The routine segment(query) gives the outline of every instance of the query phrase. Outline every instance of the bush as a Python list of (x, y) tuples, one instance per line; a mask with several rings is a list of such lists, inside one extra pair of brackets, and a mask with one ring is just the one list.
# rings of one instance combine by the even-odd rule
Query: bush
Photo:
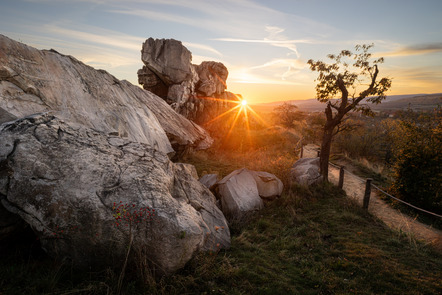
[(442, 149), (442, 112), (440, 108), (432, 113), (422, 114), (418, 116), (411, 110), (406, 113), (400, 121), (400, 127), (396, 136), (396, 140), (397, 152), (395, 156), (394, 173), (394, 182), (391, 189), (403, 199), (415, 205), (436, 213), (442, 214), (442, 157), (441, 153)]

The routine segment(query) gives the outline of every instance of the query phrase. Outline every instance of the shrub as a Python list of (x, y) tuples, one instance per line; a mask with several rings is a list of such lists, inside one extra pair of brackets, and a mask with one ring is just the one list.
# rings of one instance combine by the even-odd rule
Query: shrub
[(432, 113), (421, 114), (420, 116), (416, 116), (414, 112), (410, 110), (400, 119), (400, 127), (396, 136), (397, 153), (394, 167), (394, 182), (391, 189), (403, 199), (415, 205), (439, 214), (442, 213), (442, 157), (441, 153), (442, 149), (442, 112), (440, 108)]

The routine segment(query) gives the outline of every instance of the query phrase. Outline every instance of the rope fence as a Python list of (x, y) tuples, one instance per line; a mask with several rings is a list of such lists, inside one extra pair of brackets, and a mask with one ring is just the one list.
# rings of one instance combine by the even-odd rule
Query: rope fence
[[(395, 200), (404, 204), (417, 210), (437, 217), (442, 218), (442, 215), (437, 214), (421, 208), (397, 198), (386, 192), (377, 186), (371, 183), (372, 179), (364, 179), (347, 170), (343, 166), (339, 166), (330, 162), (329, 163), (330, 165), (340, 170), (339, 181), (339, 187), (342, 188), (344, 175), (344, 171), (350, 174), (355, 178), (359, 180), (363, 183), (366, 182), (366, 189), (363, 202), (364, 202), (364, 208), (367, 209), (368, 207), (368, 203), (370, 195), (370, 191), (369, 187), (373, 187), (385, 195)], [(301, 144), (301, 159), (303, 155), (303, 147)], [(316, 150), (319, 158), (320, 153), (319, 150)]]
[[(388, 193), (383, 190), (377, 186), (371, 183), (371, 179), (366, 180), (362, 178), (347, 170), (343, 169), (345, 172), (350, 174), (354, 177), (362, 182), (364, 182), (369, 181), (371, 186), (378, 190), (378, 191), (391, 198), (402, 203), (415, 209), (437, 217), (442, 218), (442, 215), (437, 214), (418, 207), (414, 205), (404, 201), (396, 197), (395, 197)], [(342, 167), (329, 162), (330, 165), (336, 168), (341, 169)], [(368, 203), (367, 206), (368, 208)]]

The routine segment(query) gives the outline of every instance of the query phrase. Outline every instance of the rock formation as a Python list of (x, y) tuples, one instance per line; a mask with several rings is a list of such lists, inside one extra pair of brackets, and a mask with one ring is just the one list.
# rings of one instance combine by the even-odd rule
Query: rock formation
[(319, 158), (302, 158), (295, 162), (290, 171), (290, 176), (293, 181), (298, 183), (302, 185), (311, 185), (317, 183), (321, 181), (320, 169), (319, 164)]
[(234, 106), (230, 101), (238, 101), (237, 96), (232, 93), (225, 91), (227, 87), (226, 82), (228, 75), (228, 70), (222, 63), (211, 61), (204, 62), (199, 65), (195, 65), (191, 64), (192, 58), (190, 51), (179, 41), (171, 39), (157, 39), (149, 38), (143, 44), (142, 51), (142, 60), (144, 64), (143, 68), (138, 71), (139, 82), (144, 88), (156, 94), (164, 99), (179, 113), (199, 124), (203, 124), (207, 122)]
[[(69, 258), (78, 266), (118, 265), (125, 253), (132, 234), (134, 238), (133, 253), (145, 252), (160, 272), (169, 274), (182, 267), (199, 250), (218, 250), (218, 245), (225, 248), (230, 246), (230, 235), (226, 221), (222, 213), (215, 205), (215, 198), (209, 190), (199, 183), (190, 166), (172, 163), (165, 154), (149, 145), (130, 141), (121, 137), (110, 135), (82, 126), (72, 126), (48, 114), (42, 114), (24, 118), (1, 125), (0, 134), (0, 191), (2, 206), (28, 223), (40, 240), (43, 248), (52, 256)], [(150, 221), (141, 221), (141, 225), (129, 223), (132, 233), (123, 221), (116, 227), (115, 204), (129, 204), (130, 209), (152, 208), (154, 214)]]
[(281, 180), (274, 175), (270, 173), (262, 171), (251, 171), (251, 173), (254, 178), (257, 185), (258, 191), (261, 198), (266, 199), (272, 199), (281, 195), (283, 190), (283, 184)]
[[(69, 258), (78, 266), (103, 265), (120, 267), (121, 259), (126, 253), (129, 241), (133, 238), (132, 262), (139, 253), (144, 253), (159, 271), (168, 274), (182, 267), (197, 251), (230, 247), (230, 235), (225, 218), (215, 204), (216, 200), (212, 193), (198, 181), (196, 171), (192, 166), (172, 163), (167, 156), (176, 149), (209, 147), (211, 139), (202, 128), (178, 114), (159, 97), (125, 81), (120, 81), (106, 72), (89, 67), (72, 57), (62, 55), (54, 51), (38, 50), (0, 35), (0, 134), (0, 238), (26, 224), (30, 226), (39, 239), (44, 250), (54, 257)], [(155, 212), (152, 218), (139, 224), (131, 223), (126, 227), (115, 225), (120, 221), (114, 208), (126, 203), (133, 206), (121, 209), (133, 217), (143, 209), (144, 215)]]
[(133, 85), (126, 81), (120, 81), (105, 71), (93, 69), (70, 56), (64, 56), (54, 51), (38, 50), (0, 35), (0, 112), (18, 118), (39, 112), (52, 111), (58, 117), (72, 123), (77, 123), (103, 132), (107, 134), (118, 135), (132, 141), (149, 144), (166, 153), (173, 152), (172, 145), (177, 151), (188, 147), (201, 148), (207, 148), (213, 142), (205, 130), (181, 116), (177, 115), (162, 99)]
[(234, 219), (239, 219), (248, 213), (258, 210), (263, 208), (264, 204), (261, 198), (260, 198), (256, 183), (253, 176), (248, 169), (245, 168), (236, 170), (231, 173), (222, 179), (218, 184), (222, 210), (225, 215)]
[(245, 168), (234, 171), (217, 183), (219, 197), (221, 201), (221, 208), (224, 214), (229, 217), (235, 219), (240, 219), (249, 213), (263, 208), (263, 199), (273, 198), (281, 195), (283, 188), (282, 182), (274, 175), (266, 172), (258, 171), (253, 171)]
[(204, 174), (199, 180), (203, 185), (212, 190), (216, 185), (220, 179), (217, 177), (219, 177), (218, 174)]

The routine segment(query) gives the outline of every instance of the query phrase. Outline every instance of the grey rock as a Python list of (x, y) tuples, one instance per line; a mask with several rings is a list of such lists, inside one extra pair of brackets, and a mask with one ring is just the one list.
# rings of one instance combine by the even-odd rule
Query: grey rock
[(233, 219), (240, 219), (249, 213), (263, 208), (264, 205), (262, 199), (260, 198), (256, 182), (250, 170), (245, 168), (236, 170), (225, 177), (218, 183), (219, 192), (222, 210), (225, 215)]
[(165, 153), (172, 153), (176, 149), (194, 148), (198, 149), (208, 147), (213, 141), (205, 130), (175, 112), (163, 99), (128, 82), (119, 80), (103, 70), (96, 70), (69, 56), (62, 55), (54, 51), (38, 50), (0, 35), (0, 108), (12, 116), (19, 118), (41, 112), (52, 111), (58, 118), (109, 134), (120, 136), (134, 142), (145, 143)]
[(220, 179), (218, 174), (208, 174), (204, 175), (199, 179), (200, 183), (201, 183), (205, 186), (210, 189), (213, 189)]
[(272, 174), (267, 172), (261, 171), (250, 171), (255, 180), (257, 184), (258, 191), (261, 198), (266, 199), (271, 199), (277, 197), (281, 195), (283, 190), (283, 183), (279, 178)]
[(197, 86), (197, 91), (201, 93), (206, 96), (213, 97), (211, 96), (219, 95), (223, 93), (227, 87), (226, 82), (228, 75), (228, 71), (226, 67), (222, 63), (211, 61), (205, 61), (196, 67), (196, 69), (199, 79)]
[[(230, 102), (238, 100), (234, 94), (225, 91), (227, 87), (226, 82), (228, 75), (228, 70), (222, 63), (211, 61), (206, 61), (198, 65), (191, 64), (192, 57), (190, 51), (178, 41), (173, 39), (155, 39), (149, 38), (143, 43), (142, 54), (142, 60), (145, 65), (138, 72), (139, 82), (145, 89), (150, 91), (163, 98), (177, 112), (198, 124), (204, 124), (237, 105)], [(213, 130), (218, 129), (218, 126), (214, 126)]]
[(181, 42), (173, 39), (157, 39), (149, 38), (143, 43), (142, 52), (142, 60), (148, 69), (157, 75), (157, 77), (167, 85), (178, 84), (190, 78), (192, 65), (191, 64), (192, 57), (191, 53), (187, 48), (183, 46)]
[(319, 158), (302, 158), (295, 162), (290, 171), (290, 176), (292, 181), (296, 182), (302, 185), (311, 185), (319, 182), (323, 179), (320, 174)]
[[(196, 180), (188, 165), (172, 163), (166, 154), (148, 144), (130, 141), (129, 139), (105, 134), (96, 130), (79, 125), (71, 125), (49, 114), (45, 113), (2, 124), (0, 128), (0, 182), (1, 202), (5, 209), (29, 224), (40, 240), (43, 248), (51, 257), (70, 258), (75, 266), (85, 267), (102, 265), (120, 268), (132, 235), (134, 240), (129, 263), (138, 259), (141, 252), (162, 273), (169, 274), (184, 266), (198, 251), (228, 248), (230, 244), (230, 234), (223, 213), (216, 207), (214, 195)], [(148, 220), (126, 226), (116, 218), (115, 208), (126, 203), (135, 207), (128, 207), (127, 212), (149, 208), (149, 212), (155, 214)], [(0, 225), (5, 223), (3, 213), (0, 217)]]
[(23, 231), (27, 226), (27, 224), (21, 219), (19, 215), (15, 214), (12, 213), (5, 209), (0, 200), (0, 241), (9, 239), (14, 233), (18, 234), (18, 235), (22, 233)]

